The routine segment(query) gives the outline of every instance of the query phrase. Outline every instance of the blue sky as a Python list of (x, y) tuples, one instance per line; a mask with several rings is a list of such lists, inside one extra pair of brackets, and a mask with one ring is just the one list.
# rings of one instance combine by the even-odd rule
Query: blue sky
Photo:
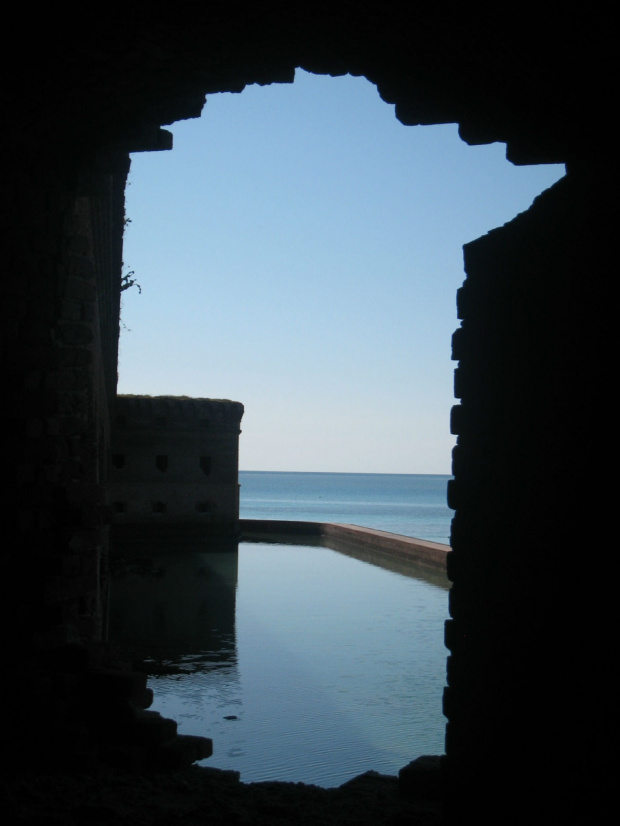
[(201, 118), (172, 125), (174, 148), (171, 152), (133, 154), (126, 208), (130, 222), (124, 244), (125, 270), (133, 270), (143, 293), (133, 288), (123, 293), (118, 392), (230, 398), (245, 404), (240, 453), (240, 469), (386, 473), (449, 473), (453, 438), (449, 433), (449, 412), (454, 400), (450, 342), (457, 325), (455, 295), (464, 278), (462, 245), (511, 219), (564, 173), (563, 165), (516, 167), (506, 161), (504, 144), (468, 148), (458, 137), (456, 125), (404, 127), (365, 78), (316, 76), (297, 70), (295, 84), (247, 87), (243, 93), (210, 95)]

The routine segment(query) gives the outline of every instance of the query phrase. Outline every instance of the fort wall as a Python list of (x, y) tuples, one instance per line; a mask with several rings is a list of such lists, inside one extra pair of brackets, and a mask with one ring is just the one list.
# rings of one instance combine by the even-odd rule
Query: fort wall
[(214, 538), (237, 538), (239, 527), (238, 445), (243, 406), (237, 402), (176, 397), (119, 396), (116, 401), (109, 480), (110, 502), (113, 514), (112, 538), (114, 543), (133, 542), (163, 542), (169, 544), (184, 537), (196, 540)]

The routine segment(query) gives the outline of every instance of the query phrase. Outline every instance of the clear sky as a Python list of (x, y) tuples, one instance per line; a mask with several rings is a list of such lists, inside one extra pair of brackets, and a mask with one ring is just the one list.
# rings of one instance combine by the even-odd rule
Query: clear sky
[(143, 293), (134, 287), (123, 293), (118, 392), (237, 399), (245, 405), (240, 442), (240, 469), (386, 473), (449, 473), (454, 438), (448, 433), (455, 364), (450, 359), (451, 334), (458, 325), (454, 295), (464, 279), (462, 245), (507, 222), (530, 205), (534, 197), (564, 174), (563, 165), (516, 167), (505, 160), (505, 144), (469, 147), (458, 138), (456, 125), (404, 127), (365, 78), (316, 76), (297, 70), (295, 83), (248, 87), (243, 93), (211, 95), (200, 119), (173, 124), (174, 151), (133, 154), (126, 208), (130, 222), (124, 244), (125, 270), (134, 270)]

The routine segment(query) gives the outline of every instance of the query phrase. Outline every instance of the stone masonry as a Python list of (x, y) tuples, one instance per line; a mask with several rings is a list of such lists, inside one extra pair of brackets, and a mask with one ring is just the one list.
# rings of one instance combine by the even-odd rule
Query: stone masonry
[(116, 403), (112, 440), (112, 459), (110, 467), (110, 501), (113, 514), (113, 540), (115, 545), (131, 542), (164, 543), (172, 546), (182, 540), (219, 539), (237, 539), (239, 529), (238, 443), (243, 406), (238, 402), (170, 397), (118, 396)]

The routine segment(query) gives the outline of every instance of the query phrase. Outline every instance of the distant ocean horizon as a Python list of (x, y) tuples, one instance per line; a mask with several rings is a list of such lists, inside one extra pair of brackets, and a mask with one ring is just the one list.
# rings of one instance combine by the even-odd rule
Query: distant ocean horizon
[(450, 528), (453, 512), (447, 507), (447, 485), (450, 475), (430, 474), (337, 473), (277, 471), (239, 471), (240, 495), (240, 517), (250, 519), (296, 520), (347, 523), (447, 544), (450, 540)]

